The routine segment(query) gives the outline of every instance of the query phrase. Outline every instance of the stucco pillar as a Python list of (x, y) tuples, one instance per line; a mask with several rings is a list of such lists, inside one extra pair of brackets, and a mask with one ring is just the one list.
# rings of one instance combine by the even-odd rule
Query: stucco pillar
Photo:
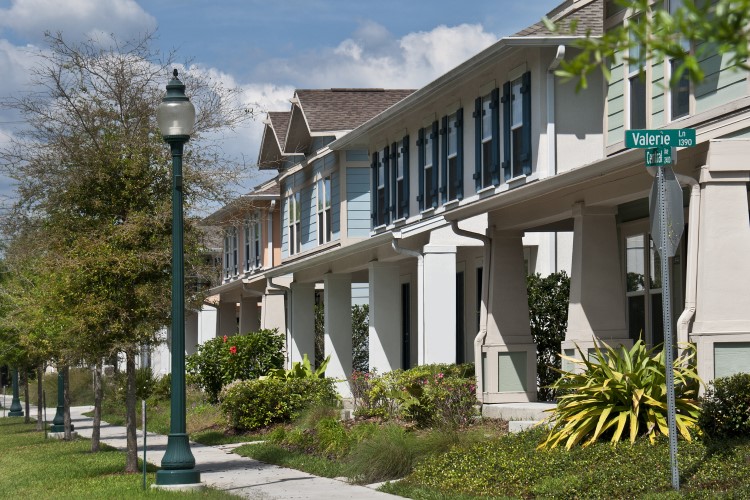
[(750, 179), (750, 165), (747, 160), (750, 153), (750, 140), (745, 139), (711, 140), (708, 155), (707, 166), (702, 169), (700, 181), (702, 187), (698, 251), (696, 308), (695, 319), (690, 337), (698, 346), (698, 373), (706, 383), (714, 378), (750, 370), (750, 226), (748, 222), (748, 183)]
[(197, 311), (188, 311), (185, 315), (185, 351), (186, 355), (190, 355), (196, 352), (199, 340), (198, 335), (198, 327), (199, 315)]
[(201, 344), (216, 337), (217, 333), (217, 329), (218, 317), (216, 308), (207, 304), (203, 304), (200, 312), (198, 315), (198, 342)]
[(278, 290), (267, 290), (263, 297), (261, 312), (261, 329), (278, 329), (279, 334), (286, 335), (286, 320), (285, 297), (284, 291)]
[[(595, 343), (605, 343), (613, 347), (621, 346), (633, 346), (627, 330), (625, 303), (625, 291), (621, 266), (615, 213), (617, 209), (608, 207), (587, 207), (582, 203), (578, 203), (573, 206), (574, 228), (569, 310), (566, 338), (562, 345), (563, 353), (580, 358), (576, 345), (587, 355), (594, 347)], [(564, 367), (573, 368), (564, 363)]]
[(331, 358), (326, 370), (326, 376), (342, 381), (336, 383), (337, 390), (342, 397), (351, 397), (351, 391), (348, 380), (352, 371), (352, 328), (351, 305), (351, 276), (347, 274), (325, 274), (324, 279), (324, 287), (325, 355)]
[(304, 353), (313, 364), (315, 359), (315, 283), (291, 283), (291, 317), (290, 336), (291, 340), (290, 345), (290, 363), (302, 361)]
[(536, 400), (536, 347), (530, 332), (522, 233), (517, 231), (491, 231), (491, 256), (488, 287), (487, 330), (480, 349), (475, 353), (478, 379), (477, 394), (484, 403), (528, 402)]
[(254, 332), (258, 330), (260, 325), (258, 302), (258, 297), (242, 297), (240, 304), (240, 311), (239, 330), (240, 334), (246, 334), (250, 332)]
[(401, 316), (399, 268), (398, 264), (375, 262), (370, 262), (368, 266), (369, 274), (369, 367), (371, 371), (376, 369), (381, 374), (401, 367), (402, 357)]
[(418, 364), (449, 363), (456, 363), (456, 247), (449, 245), (436, 245), (430, 244), (423, 248), (424, 281), (423, 292), (423, 308), (417, 312), (422, 316), (424, 327), (418, 339)]
[(237, 320), (236, 303), (233, 301), (229, 302), (220, 302), (218, 306), (217, 324), (217, 335), (222, 338), (224, 335), (231, 336), (237, 334)]

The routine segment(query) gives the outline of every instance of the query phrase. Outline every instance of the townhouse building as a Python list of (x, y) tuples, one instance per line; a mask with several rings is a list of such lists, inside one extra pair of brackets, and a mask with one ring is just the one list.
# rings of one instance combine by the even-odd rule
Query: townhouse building
[[(536, 347), (530, 334), (525, 274), (566, 270), (572, 275), (568, 328), (562, 351), (574, 356), (602, 343), (630, 345), (641, 336), (651, 346), (663, 341), (661, 298), (665, 286), (671, 287), (677, 340), (697, 344), (698, 370), (705, 381), (747, 369), (750, 353), (750, 245), (748, 198), (750, 178), (750, 87), (747, 72), (728, 66), (728, 56), (712, 55), (699, 62), (707, 76), (698, 86), (685, 79), (669, 84), (676, 61), (648, 61), (635, 51), (612, 60), (610, 81), (595, 73), (583, 93), (554, 73), (562, 60), (576, 53), (575, 41), (642, 17), (605, 0), (568, 0), (547, 15), (562, 25), (576, 19), (574, 34), (551, 33), (541, 22), (496, 43), (419, 90), (345, 89), (297, 90), (288, 111), (269, 113), (259, 156), (259, 167), (278, 170), (278, 177), (248, 196), (276, 195), (259, 211), (267, 215), (259, 236), (236, 225), (248, 212), (229, 205), (210, 219), (227, 227), (224, 256), (226, 282), (215, 289), (223, 333), (244, 332), (249, 325), (276, 326), (286, 334), (288, 363), (314, 354), (314, 303), (321, 296), (325, 313), (325, 352), (332, 357), (326, 374), (343, 381), (351, 374), (351, 306), (354, 294), (365, 289), (370, 310), (369, 367), (380, 372), (434, 362), (476, 362), (478, 399), (484, 403), (524, 402), (536, 399)], [(672, 281), (662, 284), (658, 254), (650, 240), (649, 197), (654, 176), (645, 166), (643, 150), (628, 150), (623, 142), (627, 129), (694, 128), (699, 144), (678, 152), (674, 171), (684, 190), (685, 236), (671, 264)], [(241, 270), (257, 239), (264, 249), (263, 265)], [(339, 391), (347, 395), (347, 382), (339, 382)]]

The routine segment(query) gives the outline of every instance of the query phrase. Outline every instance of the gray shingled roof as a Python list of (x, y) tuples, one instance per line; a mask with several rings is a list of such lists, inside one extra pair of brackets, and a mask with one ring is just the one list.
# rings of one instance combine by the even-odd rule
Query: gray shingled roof
[[(604, 0), (567, 0), (548, 13), (546, 17), (553, 21), (560, 26), (562, 35), (578, 35), (583, 36), (589, 33), (593, 36), (603, 35), (604, 7)], [(541, 21), (520, 31), (513, 36), (519, 37), (528, 36), (548, 36), (553, 35)], [(569, 23), (574, 20), (578, 21), (575, 31), (571, 33), (568, 28)]]
[(319, 132), (351, 130), (395, 104), (415, 91), (411, 89), (300, 89), (295, 92), (307, 120), (311, 132)]
[(268, 117), (271, 123), (271, 126), (275, 133), (279, 143), (282, 153), (284, 148), (288, 126), (291, 115), (291, 111), (284, 112), (269, 112)]

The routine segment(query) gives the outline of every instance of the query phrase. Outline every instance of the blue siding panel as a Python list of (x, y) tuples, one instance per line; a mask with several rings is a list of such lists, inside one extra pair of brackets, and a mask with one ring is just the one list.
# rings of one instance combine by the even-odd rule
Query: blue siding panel
[(369, 168), (347, 168), (347, 213), (348, 215), (347, 226), (348, 237), (367, 237), (371, 226), (370, 189), (370, 185), (369, 180), (370, 172)]
[(369, 162), (369, 156), (367, 150), (346, 150), (346, 161), (364, 161)]

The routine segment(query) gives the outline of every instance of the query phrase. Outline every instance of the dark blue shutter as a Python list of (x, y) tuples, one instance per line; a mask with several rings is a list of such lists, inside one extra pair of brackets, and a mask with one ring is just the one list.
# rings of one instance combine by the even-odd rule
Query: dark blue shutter
[(396, 141), (391, 144), (390, 166), (392, 175), (390, 192), (392, 193), (389, 210), (390, 214), (390, 220), (393, 221), (398, 218), (398, 207), (395, 205), (399, 202), (398, 197), (398, 178), (397, 165), (399, 152)]
[(453, 126), (455, 127), (457, 136), (457, 147), (456, 170), (456, 187), (455, 185), (456, 198), (460, 201), (463, 197), (463, 144), (463, 108), (456, 111), (456, 121)]
[(512, 105), (511, 98), (511, 82), (506, 82), (503, 87), (503, 144), (503, 160), (502, 165), (504, 178), (506, 181), (511, 178), (511, 164), (512, 160), (511, 155), (511, 109)]
[(420, 212), (424, 210), (424, 194), (425, 190), (424, 181), (424, 165), (425, 161), (424, 148), (424, 136), (425, 132), (424, 128), (420, 128), (418, 132), (418, 138), (417, 142), (418, 150), (418, 192), (417, 199)]
[(403, 160), (403, 184), (401, 196), (402, 212), (404, 218), (409, 218), (409, 208), (410, 200), (409, 196), (410, 190), (410, 179), (409, 156), (409, 137), (408, 135), (403, 138), (401, 153)]
[(442, 203), (445, 204), (447, 201), (448, 185), (449, 183), (447, 167), (448, 145), (448, 125), (447, 116), (444, 116), (441, 121), (440, 137), (441, 151), (440, 165), (441, 175), (441, 183), (440, 190)]
[(482, 105), (482, 98), (480, 97), (475, 99), (475, 109), (473, 115), (475, 123), (475, 164), (473, 177), (475, 181), (475, 191), (479, 191), (482, 187)]
[(372, 186), (370, 191), (371, 195), (371, 214), (372, 226), (373, 228), (377, 226), (377, 217), (378, 209), (377, 205), (378, 193), (377, 194), (378, 186), (378, 153), (373, 151), (372, 156), (371, 166), (372, 176)]
[(500, 103), (499, 88), (494, 88), (491, 94), (492, 124), (492, 137), (493, 145), (492, 152), (491, 175), (493, 185), (498, 185), (500, 182), (500, 153), (499, 149), (500, 141), (500, 124), (499, 117)]
[(521, 153), (520, 157), (522, 170), (524, 175), (531, 175), (532, 171), (531, 136), (531, 72), (523, 73), (521, 90), (522, 98), (522, 121)]
[(378, 207), (383, 216), (383, 223), (387, 225), (390, 223), (389, 215), (390, 199), (390, 170), (389, 166), (390, 162), (390, 150), (388, 146), (384, 146), (382, 162), (384, 169), (384, 207)]
[(439, 142), (438, 137), (439, 133), (438, 126), (438, 122), (434, 121), (432, 126), (431, 141), (432, 151), (433, 155), (432, 160), (432, 184), (431, 188), (432, 194), (432, 207), (437, 209), (438, 203), (438, 185), (439, 151)]

